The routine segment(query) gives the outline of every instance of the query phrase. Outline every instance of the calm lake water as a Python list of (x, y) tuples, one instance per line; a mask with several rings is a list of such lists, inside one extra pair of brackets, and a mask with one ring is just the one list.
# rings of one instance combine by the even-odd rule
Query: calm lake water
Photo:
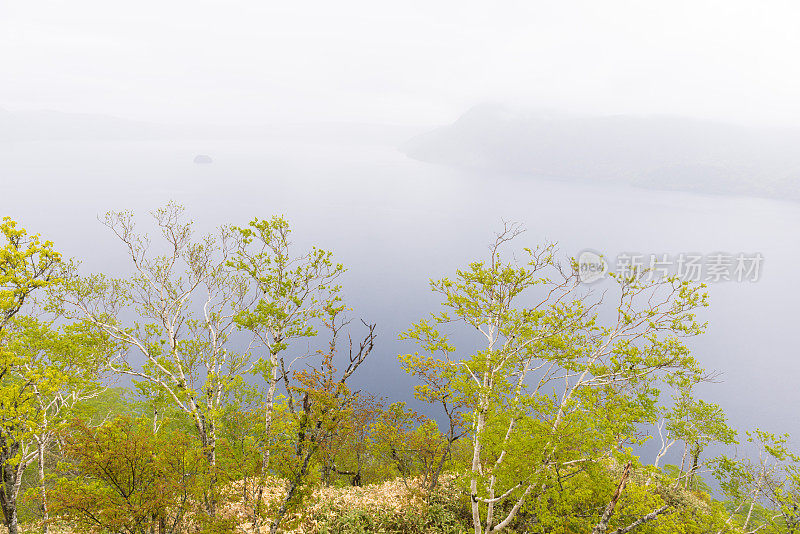
[[(249, 218), (283, 214), (291, 220), (297, 245), (315, 244), (332, 250), (349, 269), (344, 286), (357, 315), (378, 323), (380, 341), (374, 357), (358, 381), (364, 387), (393, 399), (412, 400), (411, 382), (400, 371), (395, 355), (415, 349), (397, 340), (397, 334), (433, 309), (438, 301), (428, 290), (428, 278), (446, 276), (473, 259), (484, 258), (488, 244), (504, 220), (524, 222), (528, 230), (517, 246), (533, 246), (545, 240), (557, 241), (565, 255), (592, 248), (613, 257), (619, 252), (668, 253), (760, 252), (764, 257), (760, 280), (755, 283), (723, 283), (712, 285), (708, 334), (692, 342), (697, 355), (706, 366), (723, 372), (722, 382), (705, 388), (706, 398), (721, 403), (738, 429), (757, 427), (800, 436), (796, 407), (800, 401), (800, 361), (796, 339), (800, 285), (800, 204), (769, 200), (597, 187), (515, 177), (478, 175), (410, 160), (395, 148), (402, 138), (335, 138), (274, 135), (258, 139), (131, 142), (51, 142), (0, 144), (0, 211), (54, 241), (67, 255), (83, 259), (85, 270), (120, 273), (127, 269), (125, 252), (96, 218), (109, 209), (133, 209), (142, 213), (173, 199), (185, 205), (201, 230), (223, 223), (245, 224)], [(215, 163), (199, 166), (192, 162), (196, 154), (210, 154)]]

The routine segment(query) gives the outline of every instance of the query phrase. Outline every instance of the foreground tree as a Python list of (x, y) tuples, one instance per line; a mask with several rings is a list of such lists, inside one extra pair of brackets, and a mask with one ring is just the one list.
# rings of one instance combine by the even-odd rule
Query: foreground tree
[(104, 335), (86, 322), (54, 327), (55, 316), (44, 320), (43, 312), (44, 291), (64, 283), (64, 264), (50, 242), (42, 242), (38, 235), (30, 236), (7, 217), (0, 226), (0, 233), (7, 241), (0, 253), (0, 474), (2, 478), (0, 501), (6, 527), (11, 534), (18, 531), (18, 506), (23, 474), (32, 463), (37, 462), (40, 488), (40, 504), (43, 517), (43, 531), (47, 532), (47, 499), (44, 483), (45, 472), (44, 452), (77, 402), (98, 392), (100, 374), (108, 360), (110, 348)]
[(175, 435), (153, 434), (147, 422), (121, 417), (95, 428), (77, 420), (62, 433), (63, 460), (62, 467), (68, 475), (58, 481), (53, 504), (54, 512), (81, 528), (83, 532), (120, 532), (128, 534), (141, 534), (148, 531), (169, 534), (185, 531), (184, 519), (202, 496), (205, 480), (209, 475), (203, 452), (189, 436), (179, 434)]
[(375, 444), (375, 425), (385, 410), (385, 404), (371, 395), (356, 393), (350, 411), (342, 417), (340, 422), (325, 442), (319, 453), (322, 484), (331, 486), (343, 477), (347, 484), (354, 486), (360, 486), (378, 481), (375, 472), (374, 448)]
[[(216, 469), (218, 417), (233, 392), (243, 386), (242, 374), (254, 367), (247, 353), (240, 353), (230, 349), (231, 336), (236, 332), (235, 317), (249, 305), (246, 280), (228, 267), (228, 262), (239, 244), (238, 234), (225, 226), (197, 240), (193, 234), (192, 223), (184, 220), (182, 207), (172, 203), (151, 213), (161, 238), (162, 255), (152, 250), (152, 240), (147, 234), (137, 232), (132, 212), (109, 212), (102, 221), (121, 241), (131, 259), (134, 275), (126, 279), (97, 274), (73, 279), (59, 296), (63, 310), (69, 316), (89, 320), (111, 338), (126, 348), (125, 357), (115, 365), (115, 371), (138, 379), (140, 388), (154, 397), (164, 396), (192, 420), (211, 472)], [(211, 481), (209, 493), (205, 496), (207, 512), (215, 514), (217, 486)]]
[(54, 250), (52, 241), (42, 241), (39, 235), (29, 235), (25, 229), (18, 228), (17, 223), (8, 217), (4, 217), (0, 226), (3, 247), (0, 251), (0, 332), (35, 294), (62, 280), (64, 265), (61, 254)]
[(437, 346), (429, 346), (428, 348), (437, 352), (439, 357), (433, 354), (409, 354), (399, 356), (405, 371), (418, 379), (421, 383), (414, 388), (416, 399), (434, 405), (439, 405), (447, 419), (447, 429), (444, 435), (446, 444), (442, 447), (438, 447), (429, 475), (425, 477), (429, 497), (437, 487), (446, 462), (452, 455), (454, 444), (468, 432), (464, 417), (469, 408), (469, 398), (460, 394), (454, 383), (459, 379), (458, 369), (450, 364), (447, 358), (451, 347), (445, 344)]
[[(687, 489), (694, 487), (700, 471), (706, 463), (700, 459), (708, 444), (715, 443), (730, 445), (736, 443), (736, 432), (728, 426), (725, 414), (718, 405), (694, 398), (692, 391), (694, 384), (683, 385), (674, 399), (674, 405), (665, 411), (665, 415), (658, 428), (661, 445), (653, 466), (658, 467), (661, 460), (673, 445), (679, 441), (683, 442), (684, 448), (675, 481), (676, 484), (681, 484)], [(687, 460), (690, 464), (687, 470)]]
[(722, 456), (714, 460), (714, 474), (726, 499), (728, 513), (724, 526), (719, 532), (727, 532), (737, 528), (745, 532), (796, 532), (800, 526), (800, 500), (798, 490), (800, 479), (800, 458), (788, 449), (789, 435), (777, 435), (756, 429), (746, 432), (746, 443), (755, 449), (754, 455), (741, 458)]
[(16, 520), (16, 510), (24, 471), (36, 461), (38, 466), (43, 531), (47, 532), (48, 509), (45, 488), (45, 451), (79, 402), (98, 393), (103, 387), (100, 382), (101, 372), (109, 356), (109, 348), (103, 335), (84, 323), (69, 325), (56, 329), (33, 318), (18, 316), (7, 324), (0, 336), (0, 458), (2, 465), (3, 487), (0, 498), (9, 531)]
[(326, 317), (330, 320), (343, 310), (336, 281), (344, 271), (344, 266), (333, 261), (332, 253), (315, 247), (306, 252), (296, 253), (290, 239), (291, 231), (288, 222), (279, 216), (268, 220), (254, 219), (245, 227), (234, 229), (241, 241), (235, 255), (227, 264), (253, 284), (253, 306), (241, 310), (234, 318), (239, 328), (253, 334), (253, 366), (248, 370), (258, 376), (265, 385), (260, 396), (260, 410), (263, 415), (263, 427), (260, 442), (262, 460), (261, 475), (257, 480), (253, 509), (253, 531), (258, 530), (263, 510), (263, 496), (267, 478), (271, 472), (271, 452), (276, 447), (274, 427), (276, 400), (279, 385), (283, 383), (284, 391), (288, 391), (288, 382), (293, 366), (304, 354), (287, 359), (287, 351), (293, 341), (315, 337), (319, 326)]
[[(650, 280), (646, 273), (635, 271), (616, 277), (618, 295), (613, 314), (603, 313), (603, 295), (596, 296), (579, 285), (576, 262), (558, 263), (553, 245), (525, 250), (526, 260), (506, 262), (501, 254), (505, 246), (522, 232), (518, 226), (508, 225), (491, 246), (488, 262), (476, 261), (458, 272), (455, 280), (444, 279), (431, 282), (432, 289), (443, 297), (444, 311), (414, 325), (404, 336), (417, 342), (428, 355), (439, 354), (441, 368), (458, 375), (449, 381), (453, 396), (470, 408), (466, 416), (470, 428), (472, 459), (467, 475), (474, 534), (498, 532), (508, 527), (524, 506), (535, 524), (548, 510), (544, 495), (566, 477), (611, 460), (625, 465), (630, 459), (623, 446), (643, 442), (640, 426), (654, 423), (657, 416), (657, 379), (678, 383), (695, 379), (702, 372), (679, 338), (699, 334), (703, 326), (695, 321), (694, 310), (707, 304), (703, 289), (675, 279)], [(479, 337), (482, 347), (475, 352), (459, 351), (441, 327), (457, 322)], [(611, 514), (599, 514), (596, 527), (604, 531)], [(646, 520), (651, 521), (667, 510), (658, 508)], [(407, 359), (409, 369), (414, 373), (415, 361)]]
[(273, 518), (270, 530), (271, 534), (275, 534), (289, 511), (299, 506), (310, 488), (310, 476), (314, 462), (318, 460), (321, 451), (327, 448), (341, 426), (352, 415), (360, 397), (348, 386), (348, 382), (374, 349), (375, 325), (365, 325), (368, 330), (356, 350), (350, 337), (348, 357), (343, 371), (337, 371), (334, 362), (337, 351), (337, 342), (341, 331), (349, 322), (339, 319), (342, 309), (332, 309), (325, 322), (331, 333), (328, 351), (319, 351), (320, 360), (318, 364), (293, 373), (291, 382), (287, 376), (286, 425), (283, 441), (278, 448), (281, 452), (278, 472), (289, 482), (286, 491)]

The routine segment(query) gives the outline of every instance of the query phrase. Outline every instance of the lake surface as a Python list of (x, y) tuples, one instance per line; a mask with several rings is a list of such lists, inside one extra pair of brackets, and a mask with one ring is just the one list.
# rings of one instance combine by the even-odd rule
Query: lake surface
[[(96, 217), (109, 209), (132, 209), (142, 213), (173, 199), (187, 206), (190, 215), (204, 231), (222, 223), (245, 224), (250, 218), (284, 214), (292, 224), (297, 245), (315, 244), (331, 250), (349, 269), (343, 285), (357, 315), (378, 323), (379, 342), (372, 362), (364, 368), (359, 384), (390, 399), (412, 400), (411, 383), (400, 370), (395, 356), (415, 348), (397, 340), (397, 334), (434, 309), (438, 300), (428, 290), (428, 278), (448, 276), (472, 259), (484, 258), (489, 242), (504, 220), (523, 222), (529, 231), (520, 238), (517, 246), (533, 246), (545, 240), (557, 241), (566, 256), (591, 248), (612, 257), (622, 251), (646, 253), (763, 253), (761, 279), (754, 283), (726, 282), (712, 285), (708, 333), (692, 343), (698, 358), (709, 368), (721, 370), (723, 382), (705, 388), (707, 399), (721, 403), (738, 429), (760, 428), (800, 436), (796, 405), (800, 404), (800, 360), (797, 346), (800, 249), (800, 204), (760, 199), (709, 196), (582, 185), (507, 176), (482, 176), (410, 160), (395, 148), (403, 139), (349, 136), (345, 139), (276, 135), (257, 139), (183, 140), (140, 142), (41, 142), (0, 144), (0, 212), (54, 241), (66, 255), (83, 259), (85, 270), (120, 273), (128, 268), (124, 251)], [(196, 154), (209, 154), (214, 164), (194, 165)]]

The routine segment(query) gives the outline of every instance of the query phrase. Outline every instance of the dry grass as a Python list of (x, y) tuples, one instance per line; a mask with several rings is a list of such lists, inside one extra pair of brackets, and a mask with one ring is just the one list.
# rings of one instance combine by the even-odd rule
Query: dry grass
[[(288, 525), (294, 525), (294, 528), (283, 530), (286, 534), (312, 534), (320, 531), (321, 525), (331, 519), (331, 515), (343, 514), (353, 510), (362, 510), (371, 512), (375, 515), (384, 514), (406, 514), (424, 508), (425, 502), (420, 486), (416, 481), (404, 481), (399, 478), (388, 482), (360, 487), (318, 487), (304, 502), (302, 510), (288, 515), (283, 522)], [(279, 480), (273, 479), (265, 490), (265, 500), (271, 504), (274, 510), (285, 494), (285, 485)], [(240, 532), (252, 532), (251, 523), (242, 503), (235, 503), (227, 505), (225, 513), (233, 514), (240, 518)], [(270, 531), (267, 525), (259, 531), (263, 533)], [(241, 485), (234, 489), (241, 495)]]
[[(407, 514), (416, 510), (421, 510), (425, 505), (423, 495), (417, 482), (398, 479), (386, 483), (357, 487), (318, 487), (305, 499), (302, 509), (285, 517), (284, 524), (294, 526), (280, 531), (286, 534), (312, 534), (320, 531), (321, 526), (333, 515), (341, 515), (353, 510), (363, 510), (379, 514)], [(252, 511), (251, 504), (242, 502), (243, 482), (230, 484), (225, 490), (225, 503), (220, 508), (220, 517), (235, 518), (237, 525), (235, 533), (252, 533)], [(264, 491), (264, 498), (268, 510), (275, 510), (285, 495), (286, 483), (279, 479), (269, 479)], [(62, 524), (53, 524), (50, 529), (50, 534), (83, 534)], [(29, 524), (21, 532), (30, 533), (41, 532), (41, 526), (37, 524)], [(190, 516), (185, 523), (185, 532), (190, 533), (197, 531)], [(268, 533), (270, 520), (268, 516), (260, 529), (260, 533)], [(0, 526), (0, 534), (5, 534), (6, 530)]]

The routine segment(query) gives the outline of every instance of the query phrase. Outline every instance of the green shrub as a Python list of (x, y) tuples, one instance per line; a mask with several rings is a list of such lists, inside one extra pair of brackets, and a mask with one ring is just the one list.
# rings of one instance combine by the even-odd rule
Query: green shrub
[(459, 518), (459, 511), (455, 505), (438, 501), (434, 501), (421, 507), (413, 506), (401, 511), (381, 509), (357, 509), (343, 510), (327, 508), (316, 513), (314, 518), (321, 534), (365, 534), (370, 533), (383, 534), (460, 534), (468, 532), (465, 522)]

